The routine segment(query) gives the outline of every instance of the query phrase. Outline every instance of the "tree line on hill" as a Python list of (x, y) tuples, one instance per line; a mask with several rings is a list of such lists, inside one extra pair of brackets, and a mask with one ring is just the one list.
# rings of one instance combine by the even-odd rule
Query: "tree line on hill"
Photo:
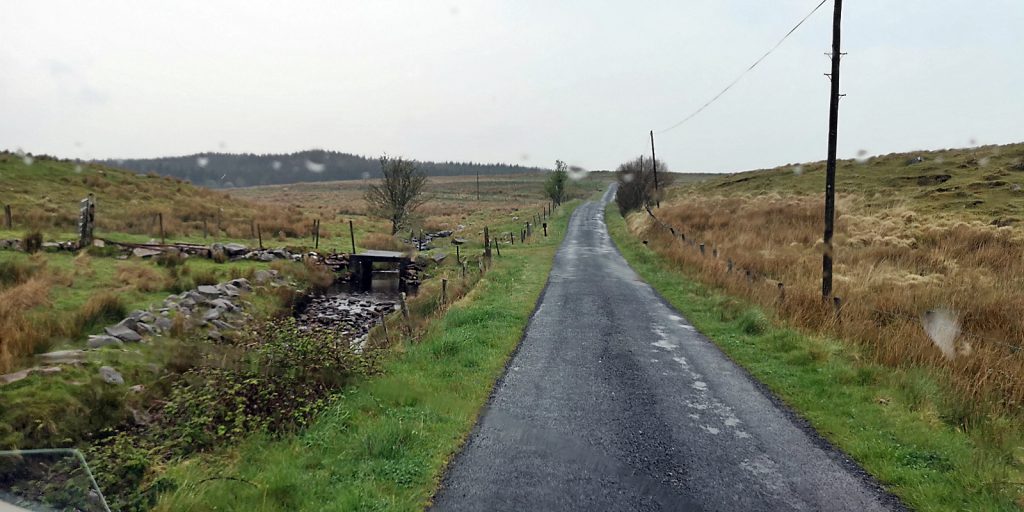
[[(378, 178), (382, 176), (380, 159), (332, 151), (318, 150), (310, 150), (287, 154), (260, 154), (202, 153), (184, 156), (137, 159), (116, 159), (98, 161), (103, 164), (140, 173), (154, 172), (159, 175), (177, 177), (208, 188), (223, 188), (310, 182)], [(545, 172), (542, 168), (499, 163), (485, 164), (469, 162), (416, 162), (417, 168), (430, 176), (494, 175), (505, 174)]]

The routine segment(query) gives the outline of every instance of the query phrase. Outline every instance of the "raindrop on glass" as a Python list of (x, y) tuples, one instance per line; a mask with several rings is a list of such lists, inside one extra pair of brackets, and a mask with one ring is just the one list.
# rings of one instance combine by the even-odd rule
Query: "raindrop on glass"
[(307, 159), (305, 162), (305, 168), (309, 171), (315, 173), (320, 173), (324, 171), (326, 166), (322, 163), (318, 163)]
[(975, 138), (973, 137), (969, 139), (969, 145), (973, 147), (978, 145), (978, 140)]
[(83, 172), (83, 168), (80, 164), (76, 164), (73, 169), (75, 173), (79, 174)]
[(862, 164), (867, 162), (870, 157), (868, 151), (864, 149), (859, 149), (856, 154), (855, 161)]
[(923, 326), (928, 336), (945, 357), (950, 360), (955, 357), (955, 342), (960, 333), (960, 326), (954, 314), (944, 309), (927, 310), (922, 320)]
[(272, 162), (271, 167), (275, 170), (280, 170), (282, 166), (282, 162), (276, 160)]
[(622, 175), (622, 181), (625, 183), (631, 183), (634, 179), (634, 175), (631, 173), (626, 173)]
[(570, 166), (567, 170), (568, 175), (571, 180), (578, 181), (584, 179), (589, 173), (589, 171), (579, 166)]
[(990, 162), (990, 157), (986, 156), (978, 160), (978, 162), (979, 166), (983, 167), (987, 166)]
[(196, 160), (197, 167), (204, 168), (207, 166), (209, 162), (209, 158), (207, 157), (197, 157)]
[(794, 175), (799, 176), (803, 175), (804, 169), (802, 165), (796, 165), (793, 169), (793, 171)]

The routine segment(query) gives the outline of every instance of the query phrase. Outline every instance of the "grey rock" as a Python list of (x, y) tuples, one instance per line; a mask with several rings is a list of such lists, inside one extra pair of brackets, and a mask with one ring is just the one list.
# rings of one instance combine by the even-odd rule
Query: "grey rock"
[(117, 327), (121, 327), (126, 328), (131, 330), (135, 330), (138, 322), (136, 320), (129, 317), (122, 320), (114, 325)]
[(85, 360), (86, 354), (83, 350), (62, 350), (36, 355), (37, 358), (46, 362), (56, 364), (65, 364), (80, 363)]
[(236, 330), (236, 327), (228, 323), (218, 319), (214, 319), (211, 323), (217, 328), (224, 331)]
[(228, 283), (234, 286), (241, 290), (249, 291), (252, 287), (248, 279), (243, 278), (239, 278), (231, 281)]
[(214, 299), (209, 303), (214, 307), (226, 311), (234, 311), (238, 309), (236, 305), (230, 301), (223, 299)]
[(207, 338), (213, 341), (221, 341), (223, 338), (223, 336), (219, 331), (215, 330), (210, 330), (207, 334)]
[(136, 321), (141, 321), (143, 317), (143, 316), (147, 314), (145, 311), (140, 310), (136, 310), (129, 313), (128, 318), (129, 318)]
[(109, 384), (120, 385), (124, 385), (124, 380), (122, 375), (118, 371), (113, 368), (109, 366), (104, 366), (99, 369), (100, 376), (105, 382)]
[(171, 319), (165, 316), (157, 317), (154, 324), (156, 328), (162, 331), (169, 331), (173, 325), (173, 323)]
[(203, 321), (212, 321), (220, 318), (222, 313), (221, 309), (212, 308), (206, 312), (203, 317)]
[(136, 328), (136, 332), (143, 334), (154, 334), (156, 331), (155, 327), (149, 324), (143, 322), (139, 322)]
[(108, 335), (90, 335), (87, 343), (90, 348), (96, 349), (112, 345), (116, 345), (120, 346), (124, 344), (121, 339)]
[(273, 261), (275, 258), (274, 254), (273, 254), (265, 252), (264, 253), (260, 253), (257, 257), (258, 261), (268, 262)]
[(108, 327), (105, 330), (108, 335), (115, 337), (123, 341), (130, 342), (136, 342), (141, 341), (141, 337), (137, 332), (122, 325), (120, 324), (114, 326)]
[(223, 246), (224, 251), (230, 256), (234, 257), (246, 254), (248, 252), (248, 248), (243, 245), (235, 243), (228, 243)]
[(150, 258), (161, 254), (161, 251), (157, 250), (142, 248), (141, 247), (133, 250), (132, 255), (139, 258)]
[(209, 297), (217, 297), (221, 295), (220, 290), (216, 286), (206, 285), (202, 285), (196, 289), (198, 293), (204, 296)]
[(253, 277), (256, 283), (263, 284), (275, 277), (275, 274), (268, 270), (259, 270), (254, 273)]

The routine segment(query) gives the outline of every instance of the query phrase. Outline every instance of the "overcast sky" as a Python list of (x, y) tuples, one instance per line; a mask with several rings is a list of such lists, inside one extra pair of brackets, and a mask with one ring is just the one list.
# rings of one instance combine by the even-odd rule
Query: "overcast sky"
[[(478, 2), (390, 1), (293, 1), (5, 1), (0, 19), (0, 148), (81, 158), (150, 157), (213, 151), (269, 153), (323, 148), (368, 155), (386, 153), (419, 159), (506, 162), (550, 167), (556, 158), (592, 169), (610, 168), (649, 149), (647, 132), (672, 126), (717, 93), (812, 9), (820, 0), (553, 1), (527, 0)], [(842, 85), (840, 157), (898, 151), (1024, 141), (1024, 0), (848, 0), (845, 4)], [(731, 171), (825, 158), (828, 102), (827, 53), (830, 47), (832, 2), (828, 2), (784, 45), (717, 102), (687, 124), (657, 137), (658, 155), (675, 171)]]

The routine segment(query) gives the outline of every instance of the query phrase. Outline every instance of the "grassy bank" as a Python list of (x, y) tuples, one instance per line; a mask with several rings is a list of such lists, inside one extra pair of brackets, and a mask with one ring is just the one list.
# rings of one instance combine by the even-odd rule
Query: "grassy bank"
[(518, 343), (544, 285), (557, 246), (563, 235), (574, 203), (560, 209), (551, 223), (553, 231), (549, 238), (535, 237), (535, 243), (502, 247), (502, 257), (495, 256), (493, 267), (471, 293), (451, 306), (418, 341), (399, 344), (378, 375), (364, 379), (349, 387), (308, 429), (280, 440), (258, 435), (235, 448), (180, 462), (166, 472), (165, 481), (171, 490), (158, 505), (159, 510), (419, 510), (427, 504), (438, 483), (444, 467), (464, 441), (512, 351)]
[(695, 281), (678, 264), (654, 251), (631, 235), (623, 219), (612, 206), (607, 212), (608, 229), (620, 250), (636, 271), (731, 357), (809, 421), (826, 438), (847, 453), (910, 506), (922, 510), (1018, 510), (1024, 503), (1024, 452), (1019, 423), (997, 416), (965, 432), (949, 405), (958, 403), (951, 390), (926, 369), (909, 365), (897, 368), (878, 365), (855, 344), (806, 335), (771, 319), (763, 309)]

